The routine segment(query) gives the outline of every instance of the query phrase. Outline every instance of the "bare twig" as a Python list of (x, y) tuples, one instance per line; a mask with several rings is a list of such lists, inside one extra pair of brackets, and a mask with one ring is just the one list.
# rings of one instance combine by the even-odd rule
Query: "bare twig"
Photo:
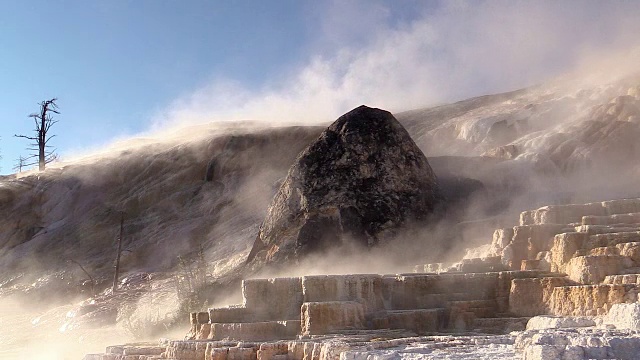
[(88, 276), (90, 281), (91, 281), (91, 288), (92, 296), (94, 296), (96, 295), (95, 291), (95, 287), (96, 283), (93, 277), (92, 276), (80, 263), (73, 259), (68, 259), (68, 261), (72, 262), (79, 266), (82, 271)]

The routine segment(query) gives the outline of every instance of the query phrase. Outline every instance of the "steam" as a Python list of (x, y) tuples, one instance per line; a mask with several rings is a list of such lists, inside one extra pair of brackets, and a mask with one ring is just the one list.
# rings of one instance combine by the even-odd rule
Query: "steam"
[[(86, 184), (97, 186), (106, 181), (111, 166), (119, 168), (123, 179), (133, 179), (154, 162), (136, 169), (142, 149), (149, 155), (162, 156), (172, 145), (177, 151), (189, 139), (194, 150), (186, 162), (167, 157), (179, 166), (184, 179), (176, 176), (177, 169), (164, 166), (177, 185), (202, 174), (191, 175), (192, 163), (199, 162), (203, 170), (211, 155), (225, 146), (207, 146), (204, 140), (250, 126), (265, 128), (278, 124), (328, 122), (350, 109), (363, 103), (395, 112), (490, 93), (520, 88), (568, 73), (561, 81), (578, 77), (593, 83), (609, 81), (635, 71), (639, 59), (640, 2), (591, 2), (581, 3), (544, 1), (528, 2), (447, 2), (440, 4), (418, 2), (409, 19), (397, 21), (390, 7), (381, 2), (353, 1), (346, 4), (336, 1), (321, 9), (320, 18), (324, 19), (308, 58), (281, 78), (272, 79), (256, 87), (227, 78), (220, 78), (176, 100), (154, 118), (148, 133), (141, 135), (152, 139), (122, 139), (90, 160), (75, 160), (80, 165), (92, 163), (96, 158), (107, 159), (106, 165), (66, 170)], [(257, 230), (255, 223), (263, 217), (272, 193), (271, 186), (286, 173), (285, 154), (318, 134), (307, 134), (303, 140), (292, 138), (264, 141), (273, 147), (256, 148), (252, 154), (243, 149), (244, 157), (231, 157), (224, 163), (233, 168), (225, 180), (226, 190), (216, 190), (214, 183), (207, 186), (198, 204), (180, 215), (192, 218), (193, 224), (174, 225), (166, 238), (184, 239), (192, 232), (217, 243), (207, 254), (216, 275), (228, 273), (242, 265)], [(429, 231), (414, 228), (402, 235), (407, 241), (404, 250), (386, 246), (360, 255), (357, 249), (341, 249), (309, 258), (277, 275), (302, 275), (311, 273), (396, 272), (408, 271), (421, 260), (406, 256), (424, 253), (424, 243), (434, 237), (443, 236), (456, 224), (442, 222)], [(569, 199), (583, 202), (627, 195), (636, 187), (638, 172), (633, 172), (624, 186), (613, 186), (595, 174), (580, 174), (556, 180), (565, 188), (589, 194)], [(552, 187), (544, 176), (531, 176), (528, 184), (535, 183), (528, 194), (518, 194), (502, 209), (513, 221), (517, 212), (547, 199), (529, 194), (534, 190), (542, 192)], [(466, 175), (479, 178), (503, 192), (499, 181), (520, 170), (492, 167), (483, 173), (470, 171)], [(448, 261), (463, 253), (465, 244), (477, 245), (491, 241), (488, 232), (477, 238), (465, 239)], [(0, 302), (0, 320), (11, 319), (5, 312), (27, 311), (14, 302)], [(98, 351), (105, 344), (131, 340), (129, 334), (119, 333), (112, 339), (94, 339)], [(471, 219), (489, 215), (479, 210), (482, 206), (470, 206), (466, 217)], [(164, 313), (176, 310), (175, 300), (167, 299), (160, 303)], [(236, 172), (252, 178), (236, 188)], [(57, 326), (42, 332), (53, 333), (51, 343), (60, 342)], [(221, 216), (214, 227), (199, 227), (214, 216)], [(234, 203), (216, 214), (227, 195)], [(162, 151), (150, 146), (160, 140), (169, 145)], [(15, 322), (21, 324), (33, 317), (25, 312)], [(141, 311), (150, 302), (145, 298), (134, 308)], [(344, 256), (344, 251), (359, 255), (359, 262)], [(237, 300), (231, 297), (213, 305), (220, 306)], [(19, 329), (27, 336), (33, 329), (25, 326)], [(157, 312), (139, 314), (140, 318), (156, 316)], [(261, 123), (232, 123), (239, 120), (254, 120)], [(151, 205), (158, 194), (136, 194), (149, 196)], [(148, 232), (149, 237), (161, 236), (155, 232)], [(65, 158), (75, 158), (77, 154), (65, 154)], [(438, 258), (442, 253), (432, 253), (431, 258)], [(216, 121), (216, 126), (194, 124), (207, 124)], [(175, 128), (191, 126), (178, 132)], [(32, 349), (44, 347), (34, 343)], [(28, 358), (25, 353), (16, 358)], [(485, 174), (499, 174), (492, 178)], [(507, 199), (511, 193), (501, 194)], [(487, 200), (479, 199), (473, 205)]]
[[(603, 59), (613, 59), (606, 67), (608, 79), (633, 69), (635, 56), (629, 52), (638, 46), (640, 4), (633, 2), (589, 2), (580, 6), (569, 2), (538, 1), (534, 2), (472, 2), (418, 3), (413, 10), (416, 18), (394, 22), (392, 8), (381, 3), (361, 2), (331, 2), (320, 17), (324, 18), (312, 53), (304, 64), (292, 70), (281, 79), (271, 79), (260, 88), (251, 87), (227, 78), (219, 78), (207, 85), (177, 100), (155, 118), (153, 128), (157, 130), (169, 125), (181, 125), (211, 121), (249, 119), (270, 122), (316, 122), (329, 121), (359, 104), (366, 104), (387, 109), (393, 112), (490, 93), (525, 87), (579, 69), (588, 69)], [(625, 66), (620, 66), (621, 59), (626, 59)]]
[[(152, 117), (147, 131), (136, 136), (137, 140), (121, 138), (106, 146), (110, 149), (132, 149), (149, 141), (184, 140), (213, 132), (212, 121), (228, 130), (238, 121), (257, 121), (252, 126), (272, 126), (286, 124), (328, 123), (361, 103), (396, 112), (460, 100), (470, 97), (518, 89), (555, 79), (578, 87), (609, 82), (638, 70), (636, 65), (640, 60), (640, 24), (636, 21), (640, 13), (638, 2), (605, 2), (589, 1), (578, 6), (570, 2), (539, 1), (533, 2), (455, 2), (402, 4), (409, 16), (399, 16), (393, 6), (386, 2), (352, 1), (348, 3), (333, 1), (313, 8), (321, 22), (305, 59), (276, 77), (270, 77), (260, 84), (243, 83), (225, 76), (218, 76), (201, 87), (184, 94)], [(82, 148), (63, 153), (64, 160), (76, 161), (89, 153), (105, 155), (104, 146), (97, 148)], [(184, 128), (195, 124), (206, 124), (199, 128)]]
[(0, 319), (3, 329), (0, 339), (0, 359), (11, 359), (44, 358), (53, 360), (76, 359), (82, 359), (87, 352), (97, 352), (104, 351), (105, 342), (116, 344), (130, 339), (130, 335), (114, 327), (107, 329), (82, 329), (78, 331), (62, 331), (59, 326), (64, 320), (66, 313), (73, 306), (64, 306), (50, 309), (46, 309), (46, 303), (39, 306), (25, 306), (24, 299), (16, 299), (9, 297), (3, 297), (0, 301)]

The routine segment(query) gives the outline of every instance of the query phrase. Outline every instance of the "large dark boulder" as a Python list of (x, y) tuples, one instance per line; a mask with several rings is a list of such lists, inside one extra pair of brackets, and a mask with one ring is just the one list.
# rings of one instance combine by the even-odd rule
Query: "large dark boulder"
[(348, 242), (368, 246), (392, 239), (397, 230), (408, 223), (425, 222), (442, 200), (436, 178), (426, 158), (407, 132), (391, 113), (378, 109), (361, 106), (342, 116), (324, 131), (317, 140), (300, 153), (270, 206), (248, 259), (267, 262), (288, 260), (319, 250), (324, 250)]

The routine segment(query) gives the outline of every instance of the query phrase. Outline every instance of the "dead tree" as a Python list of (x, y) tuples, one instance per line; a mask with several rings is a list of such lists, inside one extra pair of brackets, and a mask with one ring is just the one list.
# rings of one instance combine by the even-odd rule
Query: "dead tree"
[(24, 157), (20, 155), (18, 159), (16, 159), (16, 163), (13, 169), (16, 173), (21, 173), (23, 170), (27, 165), (27, 158)]
[(124, 225), (124, 213), (121, 213), (120, 223), (120, 227), (118, 239), (118, 245), (116, 257), (114, 265), (114, 277), (112, 291), (114, 293), (117, 291), (119, 279), (120, 264), (120, 260), (122, 252), (123, 231)]
[(38, 161), (22, 165), (35, 165), (37, 162), (40, 171), (44, 171), (47, 164), (57, 159), (57, 155), (54, 150), (50, 150), (48, 143), (55, 135), (49, 136), (49, 129), (58, 121), (52, 118), (51, 113), (60, 114), (56, 103), (57, 99), (52, 97), (52, 99), (40, 102), (40, 112), (29, 115), (29, 117), (33, 118), (35, 123), (35, 130), (36, 136), (14, 135), (14, 136), (28, 139), (34, 141), (29, 149), (38, 153), (26, 158), (28, 159), (36, 159)]

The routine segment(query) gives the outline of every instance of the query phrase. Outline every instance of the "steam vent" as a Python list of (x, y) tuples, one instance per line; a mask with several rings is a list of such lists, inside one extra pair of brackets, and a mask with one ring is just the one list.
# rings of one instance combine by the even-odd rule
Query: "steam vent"
[(407, 132), (391, 113), (380, 109), (361, 106), (340, 117), (298, 156), (268, 210), (268, 214), (263, 223), (247, 261), (274, 262), (278, 263), (349, 242), (368, 247), (392, 238), (394, 231), (404, 224), (415, 222), (424, 222), (441, 200), (437, 179), (426, 158)]

